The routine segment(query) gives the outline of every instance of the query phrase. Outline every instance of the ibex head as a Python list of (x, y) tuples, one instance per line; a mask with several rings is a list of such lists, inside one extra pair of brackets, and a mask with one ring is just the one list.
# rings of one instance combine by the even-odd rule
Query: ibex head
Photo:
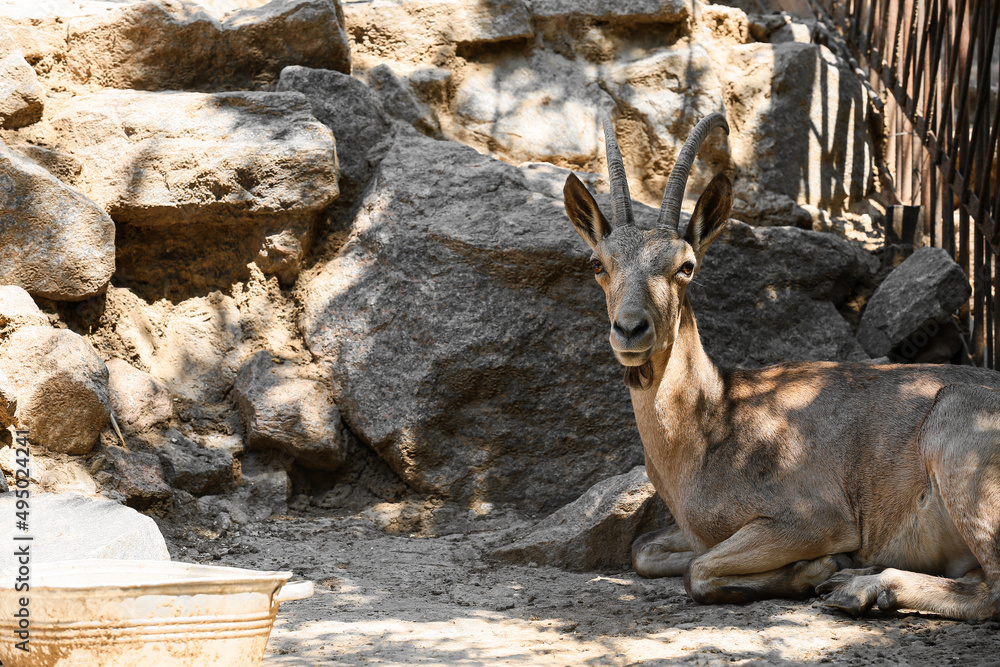
[(729, 132), (725, 117), (713, 112), (698, 123), (684, 144), (666, 186), (656, 229), (636, 228), (623, 163), (609, 116), (603, 118), (607, 158), (613, 203), (611, 223), (603, 215), (592, 195), (575, 175), (569, 175), (564, 187), (565, 207), (576, 230), (594, 251), (590, 261), (598, 282), (605, 291), (611, 324), (610, 343), (616, 357), (626, 368), (625, 379), (628, 386), (646, 388), (652, 379), (651, 356), (670, 349), (676, 337), (686, 296), (686, 287), (698, 270), (708, 246), (722, 230), (731, 210), (733, 189), (728, 178), (720, 172), (711, 182), (698, 200), (683, 239), (678, 232), (680, 209), (689, 173), (698, 149), (709, 132), (718, 126)]

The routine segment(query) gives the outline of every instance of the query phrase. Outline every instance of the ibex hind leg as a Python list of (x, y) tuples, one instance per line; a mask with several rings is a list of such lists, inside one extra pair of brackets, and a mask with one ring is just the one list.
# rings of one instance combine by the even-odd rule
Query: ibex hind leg
[(958, 580), (904, 571), (892, 568), (871, 575), (845, 578), (838, 576), (818, 587), (818, 592), (828, 592), (827, 604), (856, 614), (865, 612), (877, 605), (880, 610), (912, 609), (940, 614), (951, 618), (974, 620), (1000, 617), (1000, 393), (976, 386), (952, 385), (941, 390), (920, 434), (921, 446), (929, 473), (936, 480), (947, 513), (982, 569), (969, 574), (975, 575)]
[(696, 555), (679, 528), (675, 524), (666, 528), (645, 533), (636, 539), (632, 546), (632, 560), (635, 571), (643, 577), (654, 578), (683, 575), (690, 563)]

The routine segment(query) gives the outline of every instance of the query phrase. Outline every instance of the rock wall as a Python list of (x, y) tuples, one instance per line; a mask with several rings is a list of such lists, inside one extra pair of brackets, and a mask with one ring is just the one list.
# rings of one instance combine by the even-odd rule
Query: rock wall
[(860, 81), (808, 25), (793, 22), (786, 16), (748, 15), (739, 9), (689, 0), (651, 0), (647, 2), (494, 2), (479, 4), (476, 13), (453, 10), (468, 3), (413, 0), (390, 3), (362, 0), (343, 5), (358, 77), (388, 64), (402, 80), (416, 101), (432, 114), (444, 135), (512, 163), (546, 161), (565, 167), (605, 173), (596, 114), (601, 107), (611, 110), (635, 198), (656, 206), (682, 142), (698, 119), (713, 111), (725, 111), (733, 131), (728, 141), (716, 134), (701, 151), (692, 172), (690, 192), (696, 193), (721, 169), (731, 173), (736, 189), (735, 217), (756, 224), (824, 225), (824, 217), (853, 211), (865, 216), (872, 172), (867, 106)]

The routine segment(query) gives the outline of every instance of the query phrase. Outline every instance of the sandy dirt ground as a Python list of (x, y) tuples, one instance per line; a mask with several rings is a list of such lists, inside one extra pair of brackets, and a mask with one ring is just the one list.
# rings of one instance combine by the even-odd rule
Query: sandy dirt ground
[(712, 665), (749, 664), (783, 665), (825, 663), (852, 665), (1000, 665), (1000, 622), (962, 623), (914, 613), (854, 619), (823, 607), (819, 601), (768, 601), (740, 606), (698, 606), (686, 597), (681, 578), (645, 580), (631, 571), (572, 573), (549, 567), (500, 565), (483, 558), (491, 546), (530, 526), (528, 521), (503, 517), (482, 519), (471, 529), (425, 537), (386, 533), (369, 510), (352, 515), (282, 517), (243, 526), (209, 542), (197, 536), (169, 539), (172, 558), (261, 569), (291, 570), (317, 585), (313, 598), (283, 603), (264, 661), (266, 667), (329, 665)]

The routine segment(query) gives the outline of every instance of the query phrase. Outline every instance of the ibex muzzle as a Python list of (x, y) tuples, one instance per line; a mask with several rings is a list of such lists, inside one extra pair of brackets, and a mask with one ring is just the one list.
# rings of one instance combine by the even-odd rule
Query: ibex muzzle
[(640, 229), (635, 225), (622, 161), (608, 117), (604, 122), (613, 204), (610, 223), (583, 184), (571, 174), (564, 188), (566, 209), (577, 231), (594, 251), (590, 262), (607, 299), (613, 353), (624, 366), (645, 455), (647, 474), (673, 514), (676, 525), (641, 536), (633, 545), (633, 565), (642, 576), (684, 576), (687, 591), (697, 602), (738, 602), (773, 597), (802, 597), (825, 592), (827, 604), (859, 615), (876, 606), (882, 610), (911, 608), (963, 619), (1000, 618), (1000, 392), (1000, 374), (970, 367), (843, 364), (824, 362), (787, 363), (754, 370), (719, 370), (704, 352), (686, 290), (709, 246), (724, 227), (731, 207), (731, 185), (723, 174), (716, 175), (699, 199), (682, 239), (677, 229), (686, 179), (699, 144), (714, 127), (728, 127), (719, 113), (699, 121), (671, 173), (656, 229)]

